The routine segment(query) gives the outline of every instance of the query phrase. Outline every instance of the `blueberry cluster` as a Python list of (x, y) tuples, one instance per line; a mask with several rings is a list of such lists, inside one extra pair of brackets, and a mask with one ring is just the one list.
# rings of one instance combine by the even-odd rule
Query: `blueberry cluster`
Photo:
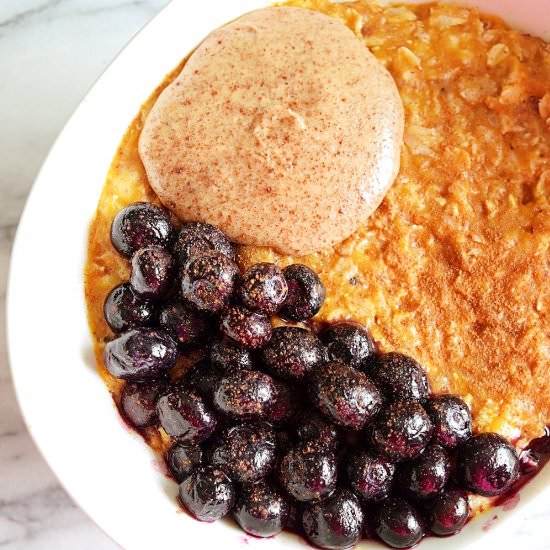
[[(177, 229), (167, 211), (150, 203), (136, 203), (122, 210), (113, 221), (111, 236), (115, 249), (131, 262), (131, 278), (111, 291), (104, 304), (105, 319), (116, 335), (105, 347), (105, 366), (113, 376), (126, 380), (119, 404), (124, 415), (135, 428), (160, 427), (174, 440), (166, 458), (171, 474), (179, 482), (179, 501), (193, 516), (211, 522), (231, 513), (242, 529), (257, 537), (270, 537), (288, 528), (300, 531), (317, 547), (338, 549), (352, 547), (361, 537), (377, 537), (392, 548), (412, 547), (427, 533), (443, 536), (459, 532), (469, 517), (468, 493), (496, 496), (508, 490), (519, 474), (519, 461), (514, 447), (496, 433), (472, 434), (472, 419), (467, 404), (455, 395), (432, 396), (426, 372), (417, 361), (400, 353), (379, 354), (369, 333), (356, 322), (341, 322), (330, 325), (318, 334), (302, 326), (271, 326), (273, 314), (290, 323), (308, 321), (323, 305), (325, 290), (318, 276), (306, 266), (295, 264), (282, 269), (271, 263), (257, 264), (241, 274), (233, 245), (219, 229), (202, 223), (185, 223)], [(171, 372), (180, 358), (194, 348), (202, 351), (202, 359), (177, 379)]]

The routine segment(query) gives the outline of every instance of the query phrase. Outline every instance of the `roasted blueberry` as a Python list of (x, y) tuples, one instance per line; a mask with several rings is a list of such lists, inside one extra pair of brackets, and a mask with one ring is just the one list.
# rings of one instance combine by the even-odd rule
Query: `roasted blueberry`
[(313, 442), (326, 447), (334, 451), (340, 446), (342, 438), (338, 428), (316, 409), (309, 409), (302, 414), (296, 419), (295, 428), (296, 438), (298, 442)]
[(289, 508), (287, 500), (278, 492), (273, 488), (263, 483), (258, 483), (243, 488), (237, 498), (233, 513), (236, 521), (244, 531), (254, 536), (261, 537), (271, 537), (281, 532), (284, 528), (287, 520)]
[(434, 534), (441, 536), (446, 536), (454, 534), (461, 530), (468, 519), (470, 510), (467, 492), (460, 490), (450, 490), (446, 492), (438, 494), (426, 504), (426, 511), (425, 515), (426, 527)]
[(263, 347), (269, 342), (272, 332), (272, 328), (269, 318), (262, 314), (253, 312), (241, 306), (236, 305), (228, 308), (222, 315), (220, 323), (221, 330), (225, 336), (229, 337), (242, 347), (249, 349), (254, 349)]
[(186, 478), (202, 463), (203, 453), (202, 449), (198, 446), (187, 446), (176, 441), (169, 449), (166, 456), (169, 469), (176, 481), (181, 482)]
[(167, 248), (172, 241), (174, 229), (169, 212), (162, 208), (151, 203), (139, 202), (126, 207), (119, 212), (114, 219), (111, 228), (111, 240), (114, 247), (120, 254), (129, 259), (138, 249), (154, 245)]
[(117, 333), (125, 331), (131, 328), (148, 326), (153, 323), (155, 316), (155, 308), (152, 302), (137, 295), (132, 289), (129, 283), (124, 283), (117, 286), (110, 292), (105, 301), (104, 306), (104, 316), (108, 324), (113, 331)]
[(198, 468), (179, 485), (179, 499), (182, 505), (194, 516), (201, 521), (212, 522), (228, 514), (234, 505), (235, 497), (235, 490), (233, 484), (229, 478), (221, 469), (210, 466), (206, 466)]
[(288, 493), (297, 500), (302, 502), (327, 498), (336, 488), (337, 476), (337, 468), (335, 455), (328, 449), (310, 442), (306, 442), (291, 449), (281, 459), (279, 467), (279, 480)]
[(238, 370), (253, 370), (253, 363), (250, 351), (238, 345), (234, 340), (227, 338), (222, 338), (213, 342), (210, 348), (210, 362), (219, 372), (228, 373), (232, 373)]
[(458, 451), (457, 463), (458, 477), (463, 487), (477, 494), (488, 496), (495, 496), (504, 493), (519, 476), (519, 460), (515, 448), (500, 435), (492, 433), (481, 433), (468, 440)]
[(238, 371), (222, 378), (221, 378), (214, 394), (214, 403), (223, 413), (235, 418), (267, 418), (275, 403), (277, 396), (277, 390), (273, 380), (269, 375), (255, 371)]
[(171, 337), (163, 331), (155, 329), (136, 328), (122, 334), (105, 345), (104, 354), (105, 366), (113, 376), (124, 379), (138, 381), (153, 379), (162, 376), (175, 365), (178, 356), (177, 345)]
[(204, 398), (209, 402), (213, 402), (214, 394), (220, 382), (221, 376), (210, 364), (208, 361), (199, 361), (184, 373), (182, 384), (186, 387), (190, 388), (199, 395)]
[(159, 315), (159, 325), (176, 340), (181, 347), (194, 344), (198, 342), (206, 335), (208, 328), (208, 318), (206, 314), (198, 310), (187, 304), (177, 301), (173, 301), (164, 305), (161, 309)]
[(297, 392), (296, 388), (279, 380), (274, 380), (277, 394), (268, 418), (271, 422), (279, 424), (287, 422), (294, 418), (298, 410), (299, 400), (296, 399)]
[(121, 394), (120, 405), (123, 415), (133, 427), (142, 428), (156, 424), (158, 419), (156, 407), (157, 400), (164, 388), (164, 383), (157, 381), (151, 381), (149, 382), (127, 382), (125, 385)]
[(287, 297), (283, 306), (280, 310), (281, 317), (287, 320), (294, 321), (304, 321), (314, 316), (322, 307), (325, 297), (326, 290), (318, 275), (307, 266), (300, 264), (292, 264), (285, 268), (283, 272), (287, 283), (288, 289)]
[(201, 397), (181, 387), (174, 387), (158, 399), (157, 409), (160, 422), (165, 432), (170, 436), (178, 438), (181, 443), (189, 445), (195, 445), (207, 439), (214, 431), (216, 427), (216, 419), (213, 413)]
[(374, 530), (380, 539), (388, 545), (394, 548), (410, 548), (419, 542), (422, 538), (424, 534), (424, 528), (422, 518), (416, 509), (403, 499), (394, 497), (384, 500), (374, 518)]
[(248, 309), (267, 315), (271, 315), (278, 311), (284, 302), (286, 298), (288, 290), (287, 283), (283, 273), (279, 267), (272, 263), (261, 263), (251, 266), (244, 274), (239, 289), (239, 296), (241, 301)]
[(210, 464), (222, 468), (233, 480), (244, 483), (256, 482), (269, 474), (275, 464), (276, 454), (276, 444), (275, 433), (269, 424), (265, 422), (255, 422), (243, 424), (238, 424), (227, 429), (214, 439), (207, 451), (207, 458)]
[(317, 547), (329, 549), (346, 549), (355, 545), (361, 537), (363, 529), (364, 519), (363, 512), (357, 498), (352, 492), (345, 489), (337, 489), (332, 495), (322, 502), (316, 502), (305, 505), (302, 515), (302, 526), (305, 534), (309, 541)]
[(141, 296), (150, 299), (157, 299), (166, 296), (171, 289), (174, 283), (175, 269), (175, 263), (170, 253), (163, 248), (158, 246), (152, 246), (139, 249), (133, 254), (131, 264), (132, 267), (130, 279), (130, 283), (134, 291)]
[(416, 458), (429, 443), (433, 428), (428, 415), (419, 403), (402, 401), (392, 404), (383, 410), (375, 420), (370, 431), (372, 448), (377, 453), (392, 462), (396, 461), (409, 460)]
[(395, 466), (379, 457), (376, 457), (367, 452), (359, 451), (349, 456), (346, 462), (345, 471), (347, 480), (354, 492), (367, 501), (378, 501), (388, 496), (391, 489), (395, 471)]
[(300, 380), (325, 362), (327, 357), (325, 349), (318, 338), (310, 331), (302, 328), (281, 326), (273, 330), (271, 339), (267, 345), (262, 351), (262, 357), (267, 369), (275, 375), (283, 378)]
[(218, 313), (226, 307), (232, 294), (239, 271), (237, 265), (225, 255), (219, 252), (211, 251), (199, 256), (191, 257), (184, 265), (181, 270), (181, 292), (184, 299), (199, 309), (213, 313)]
[(451, 467), (450, 457), (443, 447), (436, 445), (429, 445), (419, 457), (412, 461), (401, 463), (398, 468), (397, 479), (397, 486), (406, 496), (414, 499), (425, 500), (435, 495), (444, 489), (449, 478)]
[(424, 406), (430, 417), (434, 428), (433, 436), (435, 441), (444, 446), (449, 448), (453, 448), (466, 442), (472, 436), (472, 420), (470, 411), (467, 405), (461, 398), (451, 395), (440, 395), (429, 400)]
[(382, 354), (375, 358), (367, 367), (368, 374), (381, 390), (387, 400), (391, 402), (404, 401), (414, 401), (423, 402), (430, 396), (430, 386), (425, 371), (419, 363), (409, 356), (395, 352)]
[(336, 424), (347, 429), (358, 430), (362, 429), (379, 411), (382, 403), (380, 394), (375, 385), (362, 373), (342, 363), (336, 362), (330, 362), (314, 371), (310, 377), (309, 394), (314, 405)]
[(358, 323), (352, 322), (340, 322), (331, 325), (322, 333), (322, 339), (328, 350), (329, 358), (332, 360), (343, 362), (355, 368), (361, 368), (375, 353), (375, 345), (368, 331)]
[(186, 264), (188, 260), (195, 256), (199, 256), (211, 251), (220, 252), (235, 262), (235, 251), (233, 246), (222, 231), (215, 227), (209, 224), (192, 222), (182, 224), (175, 240), (173, 248), (174, 254), (179, 265), (182, 266)]

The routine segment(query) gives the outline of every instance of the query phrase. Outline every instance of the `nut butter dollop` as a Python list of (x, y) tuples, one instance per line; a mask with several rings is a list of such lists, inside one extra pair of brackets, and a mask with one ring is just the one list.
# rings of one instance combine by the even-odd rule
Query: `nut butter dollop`
[(139, 142), (139, 149), (150, 183), (162, 202), (184, 220), (217, 224), (235, 243), (272, 247), (282, 253), (301, 255), (328, 247), (348, 237), (377, 208), (397, 174), (403, 131), (403, 108), (393, 78), (346, 26), (335, 19), (313, 11), (286, 7), (274, 7), (255, 11), (210, 34), (191, 56), (177, 79), (162, 93), (146, 120)]

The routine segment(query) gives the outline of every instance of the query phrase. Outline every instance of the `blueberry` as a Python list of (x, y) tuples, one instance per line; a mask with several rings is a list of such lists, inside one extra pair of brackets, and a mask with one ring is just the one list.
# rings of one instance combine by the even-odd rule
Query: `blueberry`
[(379, 457), (374, 456), (368, 452), (360, 451), (349, 456), (346, 462), (345, 471), (347, 479), (354, 492), (367, 501), (378, 501), (388, 496), (391, 489), (395, 471), (395, 466)]
[(287, 500), (273, 488), (263, 483), (258, 483), (242, 489), (236, 501), (233, 513), (236, 521), (244, 531), (254, 536), (261, 537), (269, 537), (279, 534), (284, 528), (287, 520), (289, 508)]
[(302, 328), (281, 326), (273, 330), (271, 339), (262, 352), (262, 357), (267, 369), (275, 375), (283, 378), (300, 380), (325, 362), (327, 357), (325, 349), (317, 337), (310, 331)]
[(277, 396), (277, 390), (273, 380), (269, 375), (255, 371), (238, 371), (220, 379), (219, 383), (214, 393), (214, 402), (218, 409), (229, 416), (236, 418), (267, 418), (275, 403)]
[(103, 310), (105, 318), (110, 328), (116, 333), (122, 332), (131, 328), (147, 326), (151, 325), (155, 318), (155, 308), (152, 302), (137, 295), (132, 289), (129, 283), (123, 283), (112, 289), (105, 301)]
[(330, 362), (316, 370), (310, 377), (309, 390), (310, 399), (316, 407), (336, 424), (347, 429), (358, 430), (362, 429), (379, 411), (382, 403), (380, 394), (375, 385), (362, 373), (341, 363), (335, 362)]
[(325, 447), (320, 446), (310, 442), (306, 442), (290, 450), (282, 457), (279, 467), (279, 480), (288, 493), (297, 500), (302, 502), (327, 498), (336, 489), (337, 475), (337, 468), (335, 455)]
[(296, 420), (295, 427), (296, 439), (300, 442), (313, 442), (326, 447), (334, 451), (340, 446), (342, 437), (339, 429), (318, 411), (314, 409), (309, 409), (300, 415)]
[(234, 340), (227, 338), (223, 338), (214, 341), (210, 348), (210, 360), (212, 365), (219, 371), (225, 373), (232, 373), (238, 370), (253, 370), (253, 363), (250, 351), (238, 345)]
[(378, 454), (391, 461), (411, 460), (417, 457), (428, 444), (433, 430), (429, 417), (423, 408), (419, 403), (405, 401), (391, 404), (381, 412), (372, 425), (370, 433), (372, 448)]
[(154, 245), (167, 248), (172, 241), (174, 229), (169, 212), (161, 207), (145, 202), (139, 202), (128, 206), (118, 212), (113, 221), (111, 228), (111, 240), (114, 247), (120, 254), (129, 259), (138, 249)]
[(170, 253), (163, 248), (158, 246), (151, 246), (140, 249), (133, 254), (131, 262), (132, 269), (130, 279), (130, 283), (134, 291), (139, 295), (145, 298), (156, 299), (166, 296), (173, 286), (175, 273), (175, 263)]
[(277, 265), (270, 263), (260, 263), (252, 266), (244, 273), (239, 289), (239, 297), (244, 306), (253, 311), (267, 315), (272, 315), (278, 311), (286, 299), (288, 290), (287, 283), (283, 273)]
[(468, 440), (458, 451), (457, 463), (458, 477), (463, 487), (477, 494), (485, 496), (496, 496), (505, 492), (519, 476), (519, 460), (515, 448), (500, 435), (492, 433), (481, 433)]
[(375, 358), (368, 366), (368, 374), (381, 390), (387, 400), (392, 402), (403, 401), (413, 401), (424, 402), (430, 395), (430, 386), (425, 371), (419, 363), (409, 356), (395, 352), (382, 354)]
[(424, 528), (421, 516), (416, 509), (403, 499), (395, 497), (383, 501), (374, 519), (374, 529), (379, 538), (389, 546), (395, 548), (410, 548), (419, 542), (422, 538), (424, 534)]
[(164, 388), (164, 384), (157, 381), (152, 381), (148, 382), (127, 382), (122, 390), (120, 401), (120, 406), (124, 416), (133, 427), (140, 428), (148, 427), (156, 424), (158, 419), (156, 407), (157, 400)]
[(159, 315), (159, 325), (182, 347), (194, 344), (200, 341), (207, 333), (209, 327), (207, 315), (203, 312), (199, 311), (187, 304), (177, 301), (173, 301), (162, 306)]
[(323, 333), (321, 337), (328, 350), (329, 358), (332, 360), (339, 361), (355, 368), (360, 368), (374, 355), (376, 348), (373, 340), (368, 331), (359, 324), (354, 322), (340, 322), (329, 326)]
[(294, 418), (298, 410), (298, 400), (296, 399), (297, 389), (279, 380), (274, 380), (277, 396), (270, 411), (269, 420), (275, 423), (284, 423)]
[(214, 393), (218, 386), (221, 378), (221, 375), (213, 369), (211, 365), (206, 361), (199, 361), (185, 372), (182, 382), (184, 386), (189, 388), (209, 402), (212, 402), (214, 397)]
[(285, 268), (283, 272), (287, 283), (288, 289), (287, 297), (283, 306), (280, 310), (281, 317), (287, 320), (294, 321), (304, 321), (309, 319), (319, 312), (322, 306), (325, 298), (326, 289), (317, 274), (305, 265), (299, 264), (292, 264)]
[(398, 468), (397, 479), (397, 484), (400, 490), (407, 496), (411, 498), (422, 500), (428, 499), (443, 490), (447, 483), (449, 478), (451, 467), (450, 457), (443, 447), (436, 445), (429, 445), (419, 457), (412, 461), (401, 463)]
[(434, 440), (440, 444), (449, 448), (453, 448), (466, 442), (472, 436), (472, 419), (470, 411), (467, 405), (461, 398), (451, 395), (440, 395), (429, 400), (424, 406), (430, 417), (434, 428)]
[(309, 541), (317, 547), (329, 549), (346, 549), (352, 547), (360, 540), (363, 530), (364, 516), (359, 501), (353, 493), (345, 489), (337, 489), (332, 496), (321, 502), (310, 503), (305, 506), (302, 515), (302, 526), (305, 534)]
[(169, 436), (176, 437), (182, 443), (189, 445), (195, 445), (205, 440), (212, 435), (216, 427), (217, 422), (213, 413), (201, 397), (181, 387), (174, 387), (158, 399), (157, 409), (160, 422), (164, 430)]
[(173, 339), (163, 331), (155, 329), (136, 328), (122, 334), (105, 345), (104, 354), (105, 366), (113, 376), (124, 379), (138, 381), (153, 379), (161, 376), (174, 367), (178, 358), (177, 346)]
[(267, 344), (271, 337), (272, 329), (269, 318), (264, 315), (253, 312), (241, 306), (236, 305), (228, 308), (223, 314), (220, 323), (222, 333), (233, 340), (242, 347), (249, 349), (261, 348)]
[(221, 518), (229, 513), (235, 502), (235, 489), (229, 477), (220, 469), (208, 466), (198, 468), (179, 485), (179, 499), (181, 503), (193, 516), (202, 521), (211, 522)]
[(169, 449), (166, 456), (167, 462), (170, 472), (177, 482), (181, 482), (191, 474), (197, 467), (201, 465), (203, 457), (203, 450), (198, 446), (187, 446), (176, 441)]
[(216, 437), (208, 449), (207, 456), (209, 463), (224, 470), (233, 480), (244, 483), (249, 483), (257, 481), (269, 474), (275, 464), (276, 454), (276, 443), (275, 434), (271, 426), (265, 422), (255, 422), (257, 423), (238, 424), (228, 428)]
[(451, 490), (437, 495), (427, 503), (425, 516), (426, 526), (433, 534), (441, 536), (446, 536), (454, 534), (461, 530), (468, 519), (470, 511), (468, 496), (465, 491), (457, 490)]
[(239, 270), (236, 264), (229, 258), (220, 252), (212, 251), (199, 256), (191, 257), (184, 265), (181, 270), (181, 292), (184, 299), (199, 309), (213, 313), (219, 313), (226, 307), (233, 292)]
[(182, 224), (175, 240), (173, 248), (174, 254), (179, 265), (184, 266), (193, 256), (199, 256), (211, 251), (219, 252), (227, 256), (230, 260), (235, 261), (236, 257), (234, 248), (223, 232), (214, 226), (209, 224), (192, 222)]

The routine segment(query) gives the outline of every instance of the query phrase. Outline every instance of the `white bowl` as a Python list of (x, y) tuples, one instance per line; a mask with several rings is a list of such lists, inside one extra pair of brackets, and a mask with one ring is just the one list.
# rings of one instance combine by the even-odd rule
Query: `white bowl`
[[(51, 151), (35, 183), (19, 226), (12, 257), (7, 306), (9, 352), (16, 390), (27, 425), (44, 456), (74, 500), (119, 544), (130, 550), (187, 546), (241, 548), (244, 543), (265, 548), (301, 547), (303, 543), (292, 535), (283, 535), (267, 541), (252, 540), (227, 521), (212, 525), (197, 522), (178, 511), (175, 499), (177, 485), (162, 475), (151, 451), (136, 434), (125, 431), (111, 399), (95, 370), (83, 293), (83, 275), (88, 229), (110, 164), (121, 137), (142, 103), (163, 78), (208, 32), (243, 13), (267, 5), (264, 0), (201, 1), (175, 0), (138, 34), (101, 77), (68, 122)], [(526, 30), (549, 37), (550, 24), (544, 10), (547, 0), (524, 2), (513, 0), (479, 0), (468, 2), (502, 16)], [(521, 503), (498, 524), (511, 525), (520, 509), (522, 518), (537, 506), (550, 508), (543, 499), (550, 476), (548, 468), (521, 492)], [(499, 528), (484, 534), (484, 518), (469, 523), (460, 536), (445, 540), (445, 548), (485, 547)], [(422, 544), (426, 550), (442, 545), (439, 539), (430, 539)]]

